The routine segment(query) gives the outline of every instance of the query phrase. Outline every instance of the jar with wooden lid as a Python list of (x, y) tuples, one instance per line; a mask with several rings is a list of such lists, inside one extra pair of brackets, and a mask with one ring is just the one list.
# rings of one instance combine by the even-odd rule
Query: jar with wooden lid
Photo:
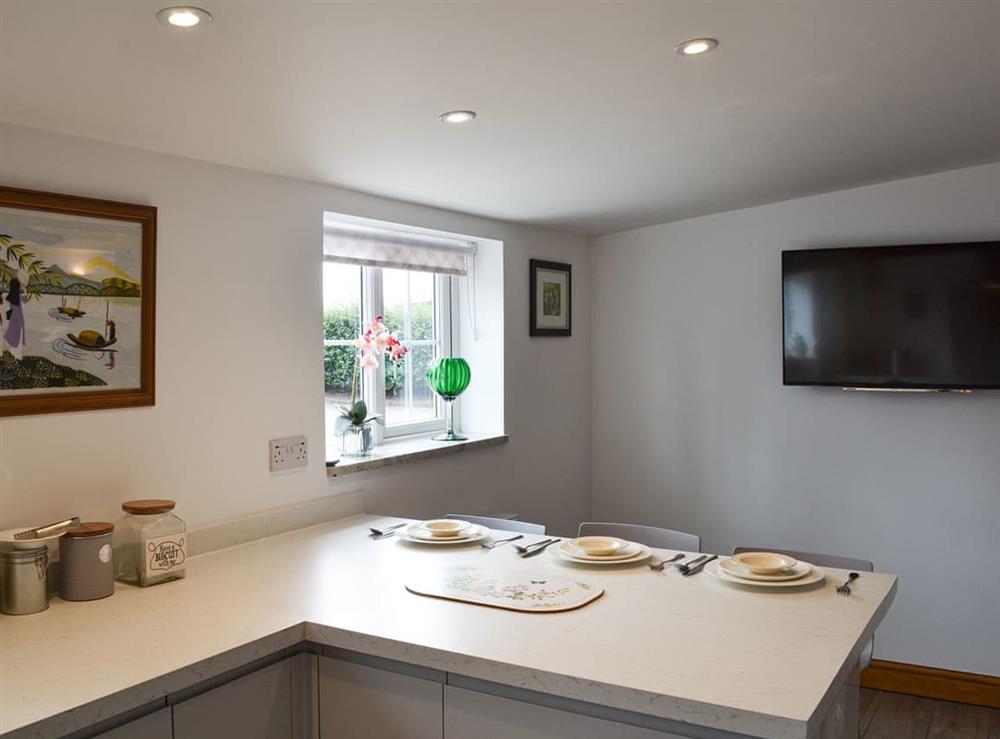
[(84, 601), (100, 599), (112, 595), (114, 591), (114, 573), (112, 541), (113, 524), (106, 522), (86, 522), (67, 530), (60, 539), (61, 593), (63, 599), (73, 601)]
[(126, 515), (116, 523), (114, 541), (115, 577), (120, 581), (143, 586), (147, 586), (184, 577), (187, 557), (187, 539), (185, 522), (173, 513), (176, 501), (165, 499), (143, 499), (127, 501), (121, 505)]

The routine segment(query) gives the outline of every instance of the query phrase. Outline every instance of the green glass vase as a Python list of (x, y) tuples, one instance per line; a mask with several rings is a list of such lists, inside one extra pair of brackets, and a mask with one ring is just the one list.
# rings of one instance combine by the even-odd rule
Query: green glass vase
[(445, 433), (431, 438), (441, 441), (450, 441), (467, 440), (467, 436), (455, 433), (453, 415), (453, 404), (456, 398), (467, 389), (471, 379), (471, 371), (467, 362), (463, 358), (447, 357), (441, 357), (431, 363), (426, 372), (426, 378), (429, 385), (445, 402), (447, 422), (447, 429)]

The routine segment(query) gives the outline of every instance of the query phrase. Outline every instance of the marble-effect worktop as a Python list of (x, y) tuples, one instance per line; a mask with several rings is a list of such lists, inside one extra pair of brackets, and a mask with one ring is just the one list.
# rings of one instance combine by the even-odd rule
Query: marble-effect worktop
[[(507, 685), (715, 729), (778, 739), (802, 739), (833, 698), (831, 690), (849, 672), (890, 604), (897, 585), (895, 575), (864, 573), (850, 597), (837, 597), (833, 588), (847, 573), (832, 569), (824, 586), (805, 591), (764, 592), (726, 586), (704, 573), (686, 579), (675, 572), (653, 573), (646, 566), (605, 570), (568, 567), (547, 553), (522, 561), (507, 544), (490, 551), (475, 545), (461, 548), (419, 547), (391, 539), (369, 540), (368, 526), (388, 519), (359, 515), (191, 558), (186, 579), (145, 589), (117, 585), (114, 597), (77, 604), (55, 599), (48, 611), (27, 617), (0, 616), (0, 735), (55, 737), (137, 707), (305, 640)], [(567, 573), (605, 588), (605, 596), (580, 610), (550, 614), (526, 614), (417, 596), (403, 588), (408, 572), (446, 565), (466, 565), (540, 573)]]

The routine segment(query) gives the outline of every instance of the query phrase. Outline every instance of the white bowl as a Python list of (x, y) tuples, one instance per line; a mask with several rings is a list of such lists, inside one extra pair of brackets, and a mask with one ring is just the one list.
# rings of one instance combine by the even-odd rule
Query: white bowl
[(797, 560), (787, 555), (768, 552), (746, 552), (732, 556), (732, 559), (753, 573), (762, 575), (777, 574), (790, 569), (796, 566)]
[(463, 521), (448, 519), (440, 519), (428, 521), (423, 523), (423, 527), (435, 537), (453, 537), (457, 536), (468, 527), (468, 523)]
[(572, 544), (590, 556), (610, 556), (618, 554), (623, 549), (627, 546), (627, 542), (613, 537), (597, 536), (586, 536), (577, 538), (572, 540)]

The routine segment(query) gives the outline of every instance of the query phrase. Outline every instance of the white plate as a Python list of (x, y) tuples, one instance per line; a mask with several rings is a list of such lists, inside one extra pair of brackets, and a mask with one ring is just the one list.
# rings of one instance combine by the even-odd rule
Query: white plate
[(738, 584), (743, 586), (757, 588), (783, 588), (800, 587), (822, 582), (825, 578), (825, 573), (820, 568), (804, 563), (799, 563), (810, 567), (810, 573), (804, 577), (789, 581), (754, 581), (738, 578), (728, 574), (720, 568), (719, 561), (715, 560), (705, 566), (704, 570), (716, 578), (725, 582)]
[(552, 546), (548, 548), (549, 552), (558, 559), (575, 564), (586, 565), (606, 566), (621, 565), (629, 565), (642, 563), (648, 560), (652, 554), (650, 549), (640, 544), (635, 545), (640, 549), (636, 554), (624, 559), (612, 559), (608, 557), (593, 557), (585, 558), (572, 556), (564, 552), (560, 546)]
[(429, 522), (419, 522), (406, 527), (412, 537), (428, 540), (458, 540), (467, 539), (474, 532), (474, 528), (473, 524), (466, 522), (460, 522), (461, 526), (457, 529), (455, 534), (444, 536), (446, 535), (436, 534), (425, 525)]
[(741, 580), (767, 582), (793, 581), (807, 576), (812, 571), (812, 565), (806, 562), (799, 562), (787, 572), (772, 575), (766, 574), (758, 574), (751, 572), (731, 558), (719, 560), (719, 568), (727, 574)]
[(32, 549), (37, 548), (43, 545), (49, 545), (56, 542), (63, 535), (62, 533), (55, 535), (33, 539), (15, 540), (15, 534), (31, 529), (31, 525), (18, 528), (0, 531), (0, 548), (12, 549)]
[(574, 544), (574, 540), (571, 539), (560, 542), (559, 547), (566, 556), (571, 559), (600, 562), (619, 561), (634, 558), (641, 550), (641, 546), (633, 542), (625, 542), (626, 545), (621, 553), (610, 555), (593, 555), (589, 554)]
[(491, 530), (483, 526), (475, 525), (471, 526), (466, 535), (459, 537), (442, 537), (415, 535), (412, 530), (419, 529), (426, 533), (425, 529), (420, 529), (421, 524), (413, 524), (397, 531), (397, 538), (409, 542), (434, 546), (443, 546), (467, 544), (480, 541), (491, 535)]

